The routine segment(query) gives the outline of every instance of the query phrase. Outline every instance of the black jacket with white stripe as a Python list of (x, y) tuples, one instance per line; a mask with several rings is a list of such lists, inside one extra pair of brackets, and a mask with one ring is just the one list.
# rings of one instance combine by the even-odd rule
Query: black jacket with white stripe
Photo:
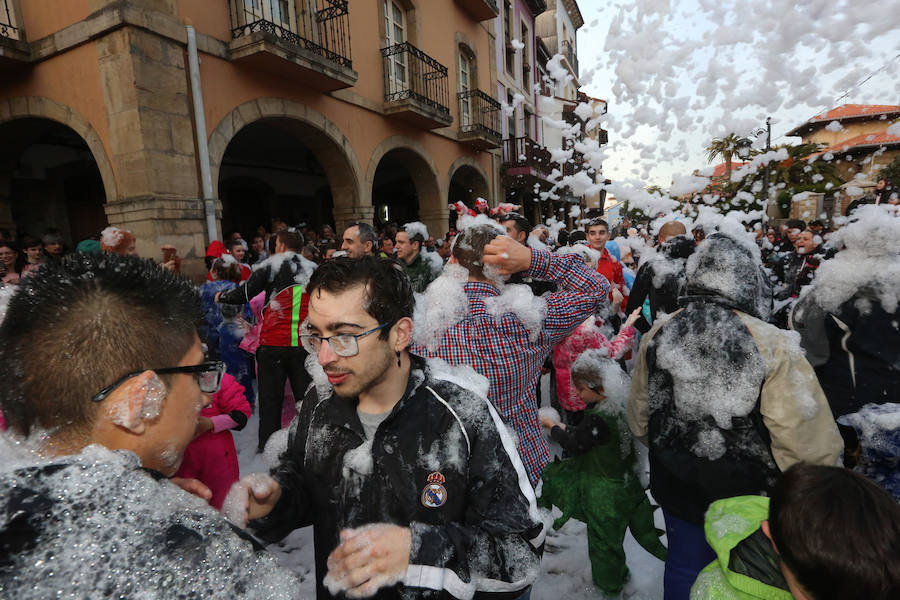
[(357, 414), (357, 400), (331, 395), (323, 400), (311, 389), (291, 427), (288, 446), (272, 474), (284, 489), (280, 501), (266, 518), (250, 523), (261, 538), (275, 542), (295, 528), (314, 525), (317, 590), (318, 598), (333, 598), (322, 582), (327, 571), (326, 558), (339, 544), (339, 531), (377, 522), (411, 527), (412, 536), (410, 564), (403, 583), (381, 590), (375, 598), (515, 598), (524, 593), (537, 576), (544, 531), (538, 516), (535, 496), (515, 447), (514, 439), (489, 401), (449, 381), (437, 379), (423, 359), (413, 356), (411, 373), (404, 396), (378, 428), (369, 446)]

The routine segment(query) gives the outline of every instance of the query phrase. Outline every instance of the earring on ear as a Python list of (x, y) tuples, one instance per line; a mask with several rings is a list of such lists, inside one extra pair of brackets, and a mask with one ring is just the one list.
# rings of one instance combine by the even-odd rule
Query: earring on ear
[(398, 368), (401, 367), (401, 355), (400, 351), (398, 351), (396, 352), (397, 358), (397, 364)]

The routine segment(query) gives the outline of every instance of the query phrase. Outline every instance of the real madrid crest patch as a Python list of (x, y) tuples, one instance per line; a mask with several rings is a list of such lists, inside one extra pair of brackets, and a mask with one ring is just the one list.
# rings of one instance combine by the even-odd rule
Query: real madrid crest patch
[(447, 497), (447, 491), (443, 485), (445, 478), (441, 473), (436, 471), (430, 474), (427, 479), (427, 484), (422, 492), (421, 499), (422, 504), (429, 508), (438, 508), (445, 504)]

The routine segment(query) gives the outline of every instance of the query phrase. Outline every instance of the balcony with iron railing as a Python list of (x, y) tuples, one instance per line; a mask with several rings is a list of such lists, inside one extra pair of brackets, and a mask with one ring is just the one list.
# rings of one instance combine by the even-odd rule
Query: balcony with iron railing
[(563, 176), (573, 176), (577, 173), (586, 170), (587, 166), (584, 154), (576, 151), (574, 151), (571, 158), (560, 165), (558, 165)]
[(348, 0), (228, 0), (232, 27), (232, 41), (229, 46), (230, 58), (248, 65), (276, 72), (283, 75), (292, 71), (284, 69), (296, 68), (295, 73), (303, 78), (304, 83), (322, 91), (331, 91), (355, 85), (358, 75), (352, 68), (350, 40)]
[(433, 129), (448, 126), (453, 122), (449, 106), (449, 84), (447, 67), (408, 42), (404, 42), (380, 49), (383, 60), (384, 86), (384, 113), (426, 129)]
[(5, 67), (30, 61), (30, 53), (28, 45), (25, 41), (22, 29), (15, 11), (14, 0), (0, 0), (0, 67)]
[(459, 130), (458, 139), (462, 142), (477, 150), (493, 149), (500, 147), (501, 138), (500, 127), (500, 114), (501, 106), (499, 102), (481, 90), (470, 90), (457, 93), (459, 108)]
[(561, 46), (562, 53), (566, 58), (574, 74), (577, 78), (579, 74), (579, 70), (577, 54), (573, 45), (567, 40), (563, 40)]
[(554, 164), (549, 150), (528, 137), (506, 138), (502, 142), (502, 166), (505, 176), (509, 177), (516, 176), (529, 176), (544, 179), (551, 174)]
[(499, 8), (496, 0), (456, 0), (457, 3), (477, 21), (484, 21), (496, 18), (499, 14)]

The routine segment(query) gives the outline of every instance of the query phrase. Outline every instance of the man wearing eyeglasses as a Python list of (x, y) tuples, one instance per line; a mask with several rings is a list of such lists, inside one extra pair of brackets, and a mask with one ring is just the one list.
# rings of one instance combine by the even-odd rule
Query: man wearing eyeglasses
[(536, 576), (544, 533), (537, 514), (535, 497), (512, 439), (494, 408), (484, 398), (445, 379), (449, 365), (426, 362), (408, 351), (412, 331), (413, 293), (403, 265), (388, 259), (365, 257), (359, 259), (337, 258), (320, 266), (309, 282), (309, 320), (301, 339), (321, 368), (314, 388), (305, 398), (290, 431), (287, 449), (270, 475), (252, 474), (233, 487), (225, 504), (228, 515), (240, 525), (249, 522), (261, 538), (275, 542), (300, 526), (314, 525), (317, 598), (331, 598), (346, 592), (348, 597), (405, 598), (470, 598), (478, 591), (515, 599), (527, 591)]
[[(195, 329), (201, 306), (192, 283), (137, 257), (77, 254), (48, 264), (21, 284), (0, 327), (0, 406), (13, 433), (0, 436), (0, 597), (16, 597), (27, 590), (28, 597), (205, 597), (212, 589), (226, 597), (293, 597), (297, 580), (204, 502), (186, 493), (167, 479), (177, 471), (186, 447), (198, 430), (198, 414), (221, 383), (224, 365), (206, 361)], [(194, 485), (195, 492), (208, 498), (209, 491)]]

